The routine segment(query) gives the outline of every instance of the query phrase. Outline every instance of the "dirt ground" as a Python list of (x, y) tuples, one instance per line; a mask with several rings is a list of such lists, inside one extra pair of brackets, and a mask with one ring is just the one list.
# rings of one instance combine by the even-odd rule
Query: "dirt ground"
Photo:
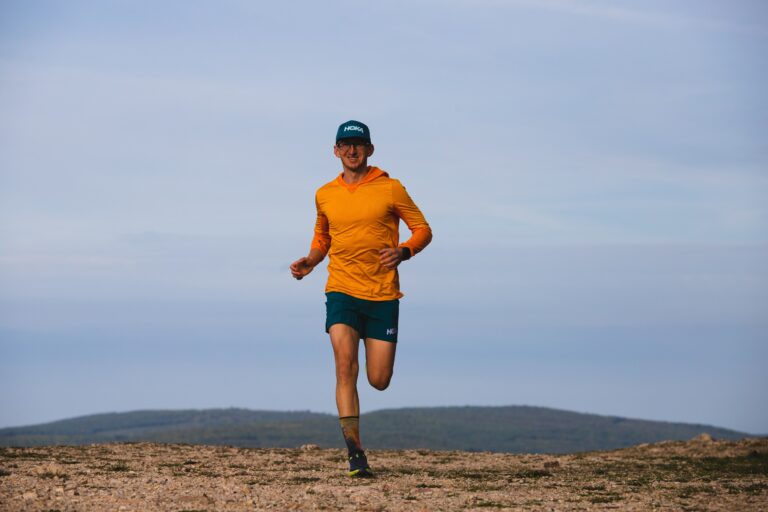
[(344, 451), (306, 446), (295, 449), (249, 449), (229, 447), (151, 444), (147, 443), (29, 448), (0, 448), (0, 511), (138, 511), (353, 510), (388, 511), (415, 510), (538, 510), (555, 511), (588, 510), (712, 510), (733, 511), (768, 510), (768, 438), (748, 439), (736, 442), (714, 441), (705, 436), (688, 442), (666, 442), (614, 451), (563, 455), (535, 455), (426, 451), (369, 451), (369, 459), (377, 475), (372, 480), (346, 477)]

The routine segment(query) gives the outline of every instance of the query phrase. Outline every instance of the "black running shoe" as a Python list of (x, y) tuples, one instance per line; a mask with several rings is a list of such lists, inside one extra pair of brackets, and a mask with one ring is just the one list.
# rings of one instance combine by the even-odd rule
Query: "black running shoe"
[(373, 477), (373, 473), (368, 463), (365, 453), (362, 451), (357, 451), (349, 457), (350, 471), (349, 469), (348, 475), (352, 477)]

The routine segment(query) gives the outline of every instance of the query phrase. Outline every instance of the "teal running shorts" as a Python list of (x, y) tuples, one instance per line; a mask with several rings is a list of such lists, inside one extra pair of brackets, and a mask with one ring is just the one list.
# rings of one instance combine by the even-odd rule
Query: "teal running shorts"
[(329, 332), (331, 326), (337, 323), (341, 323), (352, 327), (358, 332), (361, 339), (371, 338), (391, 342), (397, 344), (399, 308), (399, 299), (380, 301), (373, 301), (361, 299), (339, 292), (327, 292), (326, 297), (326, 332)]

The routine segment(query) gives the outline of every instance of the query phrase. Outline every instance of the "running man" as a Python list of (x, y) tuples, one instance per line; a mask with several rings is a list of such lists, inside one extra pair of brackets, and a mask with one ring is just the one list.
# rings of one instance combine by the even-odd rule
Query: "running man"
[[(341, 160), (343, 171), (338, 177), (318, 189), (315, 197), (317, 217), (309, 255), (292, 263), (290, 267), (293, 277), (300, 280), (312, 271), (328, 254), (330, 259), (326, 289), (326, 331), (329, 335), (334, 354), (336, 371), (336, 399), (341, 428), (348, 450), (351, 476), (365, 477), (373, 476), (360, 440), (359, 425), (359, 402), (357, 389), (359, 340), (364, 339), (368, 382), (377, 390), (386, 390), (392, 377), (398, 334), (399, 299), (403, 296), (399, 289), (398, 265), (424, 249), (432, 239), (430, 226), (401, 183), (377, 167), (368, 165), (368, 158), (375, 153), (368, 127), (360, 122), (352, 120), (339, 125), (333, 154)], [(399, 223), (402, 218), (411, 232), (411, 237), (401, 244), (399, 240)]]

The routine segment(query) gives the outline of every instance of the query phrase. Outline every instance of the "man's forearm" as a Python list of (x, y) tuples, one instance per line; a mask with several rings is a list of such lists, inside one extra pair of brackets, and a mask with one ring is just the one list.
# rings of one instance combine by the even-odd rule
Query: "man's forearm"
[(307, 257), (307, 264), (314, 267), (322, 261), (325, 257), (325, 253), (320, 250), (316, 248), (311, 248)]

